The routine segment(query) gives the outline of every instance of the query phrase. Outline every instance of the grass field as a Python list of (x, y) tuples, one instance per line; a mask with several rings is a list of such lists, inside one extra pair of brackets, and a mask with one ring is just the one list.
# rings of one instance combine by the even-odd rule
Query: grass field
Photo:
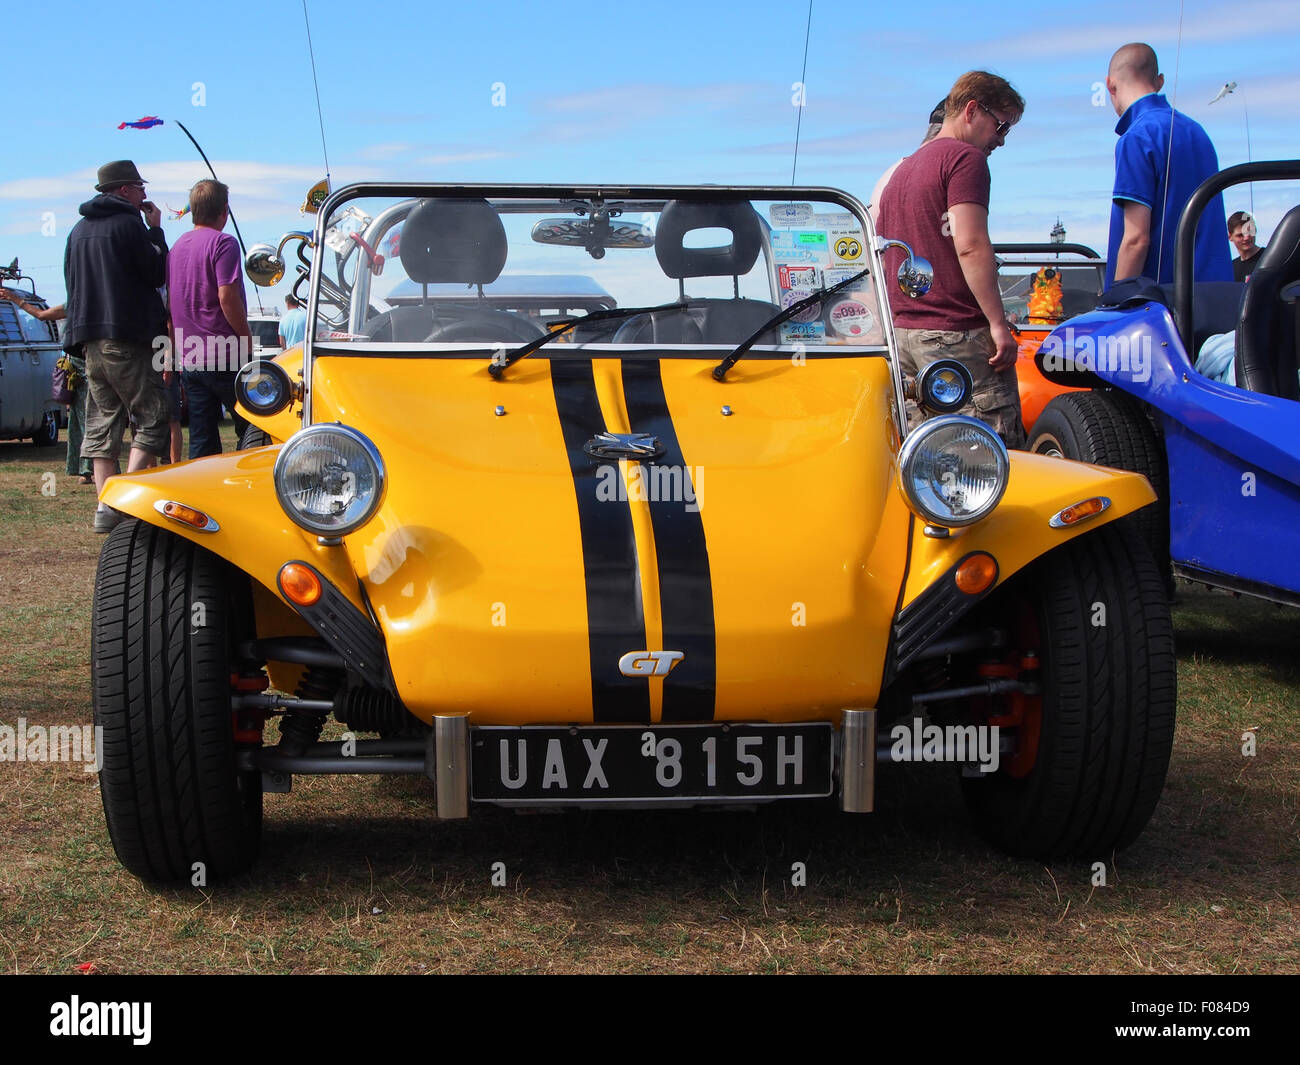
[[(1179, 724), (1168, 784), (1152, 822), (1137, 843), (1109, 864), (1100, 887), (1088, 865), (1041, 866), (992, 853), (970, 830), (951, 767), (898, 767), (882, 772), (878, 813), (848, 817), (827, 804), (770, 808), (757, 813), (620, 813), (541, 816), (477, 809), (469, 822), (440, 824), (430, 819), (431, 784), (408, 778), (297, 778), (291, 795), (268, 795), (262, 859), (250, 876), (209, 888), (151, 889), (122, 871), (109, 843), (94, 774), (75, 764), (0, 762), (0, 970), (15, 972), (319, 972), (1298, 972), (1300, 933), (1300, 612), (1183, 586), (1175, 615), (1179, 649)], [(64, 448), (0, 442), (0, 725), (89, 723), (89, 620), (99, 538), (90, 529), (94, 492), (63, 475)], [(793, 863), (805, 864), (806, 887), (792, 884)], [(1246, 730), (1255, 735), (1255, 756), (1241, 753)]]

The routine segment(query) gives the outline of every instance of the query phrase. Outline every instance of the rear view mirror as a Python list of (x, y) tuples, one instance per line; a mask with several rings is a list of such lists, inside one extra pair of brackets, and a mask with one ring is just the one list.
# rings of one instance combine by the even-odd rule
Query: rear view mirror
[(555, 245), (584, 247), (595, 259), (603, 258), (606, 248), (651, 248), (654, 243), (653, 231), (645, 225), (620, 219), (611, 221), (602, 211), (591, 218), (546, 218), (536, 223), (532, 230), (532, 239), (536, 242)]

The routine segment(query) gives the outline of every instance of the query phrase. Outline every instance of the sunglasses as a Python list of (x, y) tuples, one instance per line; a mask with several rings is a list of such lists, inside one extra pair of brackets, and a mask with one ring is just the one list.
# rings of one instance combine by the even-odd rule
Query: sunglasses
[(996, 135), (1003, 138), (1011, 128), (1012, 123), (1008, 121), (1001, 121), (997, 117), (990, 109), (977, 101), (977, 106), (995, 120), (996, 125), (995, 130)]

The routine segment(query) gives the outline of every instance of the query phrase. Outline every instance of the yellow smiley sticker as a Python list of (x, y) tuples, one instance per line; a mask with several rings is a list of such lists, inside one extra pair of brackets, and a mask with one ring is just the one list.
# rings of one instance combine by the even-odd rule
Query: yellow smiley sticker
[(835, 253), (838, 258), (845, 260), (855, 260), (859, 258), (862, 249), (861, 244), (857, 239), (842, 237), (835, 243)]

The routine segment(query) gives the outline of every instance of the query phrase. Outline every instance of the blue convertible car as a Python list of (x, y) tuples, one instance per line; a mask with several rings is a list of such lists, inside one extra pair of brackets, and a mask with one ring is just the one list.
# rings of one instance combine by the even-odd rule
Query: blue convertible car
[[(1140, 472), (1149, 477), (1161, 500), (1128, 518), (1141, 529), (1159, 564), (1197, 581), (1300, 607), (1300, 328), (1300, 205), (1285, 213), (1247, 283), (1193, 283), (1192, 266), (1195, 226), (1205, 205), (1222, 189), (1248, 181), (1300, 179), (1300, 160), (1246, 164), (1225, 170), (1199, 186), (1183, 213), (1177, 230), (1174, 284), (1157, 286), (1147, 278), (1119, 283), (1106, 293), (1099, 308), (1062, 324), (1043, 343), (1036, 360), (1045, 377), (1063, 384), (1090, 384), (1093, 390), (1060, 395), (1047, 406), (1033, 428), (1030, 450)], [(1196, 371), (1197, 356), (1210, 338), (1230, 353), (1236, 386), (1212, 379)]]

